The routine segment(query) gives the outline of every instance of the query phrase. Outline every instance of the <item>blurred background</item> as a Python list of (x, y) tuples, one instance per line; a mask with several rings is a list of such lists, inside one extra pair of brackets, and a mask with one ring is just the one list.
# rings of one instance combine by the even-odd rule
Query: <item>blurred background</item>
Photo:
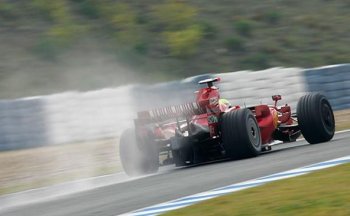
[[(141, 109), (192, 100), (197, 80), (218, 74), (224, 79), (220, 87), (225, 97), (232, 99), (234, 104), (269, 102), (272, 94), (281, 93), (286, 101), (295, 105), (297, 99), (307, 91), (320, 91), (328, 94), (333, 105), (338, 109), (337, 120), (344, 122), (338, 129), (349, 128), (350, 112), (345, 108), (350, 108), (350, 65), (311, 69), (316, 67), (350, 62), (350, 0), (344, 0), (247, 0), (243, 1), (233, 0), (102, 0), (0, 0), (0, 195), (75, 179), (114, 173), (122, 171), (118, 154), (118, 136), (123, 129), (130, 126), (137, 110)], [(266, 69), (260, 73), (250, 72)], [(223, 72), (242, 71), (233, 73)]]
[(221, 0), (217, 1), (203, 0), (167, 0), (163, 1), (149, 0), (138, 1), (134, 0), (62, 0), (58, 1), (40, 0), (0, 0), (0, 99), (47, 94), (69, 90), (90, 90), (110, 86), (116, 86), (127, 83), (145, 82), (150, 83), (181, 78), (206, 73), (234, 71), (247, 69), (256, 70), (279, 66), (308, 68), (317, 66), (349, 62), (350, 42), (350, 18), (349, 14), (350, 4), (349, 0), (310, 0), (306, 1), (284, 0), (268, 0), (264, 1), (254, 0), (239, 1), (235, 0)]

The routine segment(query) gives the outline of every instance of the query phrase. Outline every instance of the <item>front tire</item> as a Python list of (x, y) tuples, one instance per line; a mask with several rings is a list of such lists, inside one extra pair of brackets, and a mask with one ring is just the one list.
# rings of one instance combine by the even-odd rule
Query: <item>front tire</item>
[(233, 159), (237, 159), (253, 157), (257, 156), (261, 151), (261, 147), (262, 143), (260, 129), (256, 119), (252, 112), (248, 109), (240, 109), (234, 111), (228, 112), (223, 114), (221, 124), (221, 134), (222, 140), (226, 153), (229, 157)]
[(329, 102), (325, 96), (319, 93), (311, 93), (300, 98), (298, 102), (297, 108), (297, 112), (298, 122), (301, 132), (306, 140), (311, 144), (315, 144), (328, 141), (332, 139), (334, 135), (335, 131), (335, 123), (333, 111), (331, 106)]
[[(124, 171), (130, 176), (136, 176), (154, 173), (158, 171), (159, 167), (159, 154), (158, 150), (152, 140), (148, 139), (144, 139), (142, 140), (137, 138), (136, 134), (134, 129), (126, 129), (122, 134), (120, 140), (120, 144), (119, 148), (120, 152), (120, 157)], [(144, 142), (141, 144), (145, 144), (144, 148), (141, 149), (137, 142)]]

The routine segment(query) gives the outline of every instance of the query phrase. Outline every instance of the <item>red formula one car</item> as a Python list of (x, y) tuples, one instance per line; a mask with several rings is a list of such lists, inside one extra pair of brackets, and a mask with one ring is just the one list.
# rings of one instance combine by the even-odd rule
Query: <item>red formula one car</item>
[(124, 131), (120, 140), (120, 155), (122, 164), (126, 173), (132, 176), (153, 173), (158, 171), (159, 166), (173, 163), (177, 166), (183, 166), (201, 163), (225, 158), (232, 159), (237, 159), (253, 157), (264, 151), (269, 151), (276, 140), (287, 142), (295, 141), (302, 134), (311, 145), (331, 140), (335, 131), (335, 123), (332, 108), (326, 97), (318, 93), (309, 94), (300, 98), (297, 107), (297, 114), (292, 114), (290, 106), (286, 105), (278, 107), (277, 102), (282, 99), (280, 95), (272, 95), (273, 105), (258, 105), (249, 107), (231, 106), (227, 100), (220, 98), (219, 89), (212, 84), (220, 78), (213, 78), (200, 81), (199, 84), (207, 84), (198, 91), (195, 102), (140, 112), (135, 120), (135, 128)]

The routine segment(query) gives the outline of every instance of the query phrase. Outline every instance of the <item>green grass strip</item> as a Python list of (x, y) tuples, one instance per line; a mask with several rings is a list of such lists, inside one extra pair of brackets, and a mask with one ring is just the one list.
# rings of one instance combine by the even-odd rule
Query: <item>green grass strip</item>
[(350, 164), (345, 164), (335, 167), (326, 169), (309, 174), (297, 177), (274, 182), (261, 186), (233, 193), (228, 195), (205, 201), (195, 205), (166, 213), (165, 216), (187, 216), (204, 216), (230, 216), (237, 215), (241, 216), (250, 215), (292, 215), (304, 216), (315, 215), (321, 216), (336, 215), (350, 215)]

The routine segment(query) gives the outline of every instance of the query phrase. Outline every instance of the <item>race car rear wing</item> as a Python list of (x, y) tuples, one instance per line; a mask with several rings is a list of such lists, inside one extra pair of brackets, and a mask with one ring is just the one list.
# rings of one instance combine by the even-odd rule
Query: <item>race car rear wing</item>
[(147, 111), (142, 111), (137, 113), (137, 117), (136, 122), (146, 124), (166, 121), (171, 119), (186, 118), (192, 117), (194, 115), (198, 115), (206, 113), (206, 109), (201, 107), (198, 103), (194, 102), (193, 103), (189, 103), (180, 105), (171, 106), (155, 109), (154, 109)]

